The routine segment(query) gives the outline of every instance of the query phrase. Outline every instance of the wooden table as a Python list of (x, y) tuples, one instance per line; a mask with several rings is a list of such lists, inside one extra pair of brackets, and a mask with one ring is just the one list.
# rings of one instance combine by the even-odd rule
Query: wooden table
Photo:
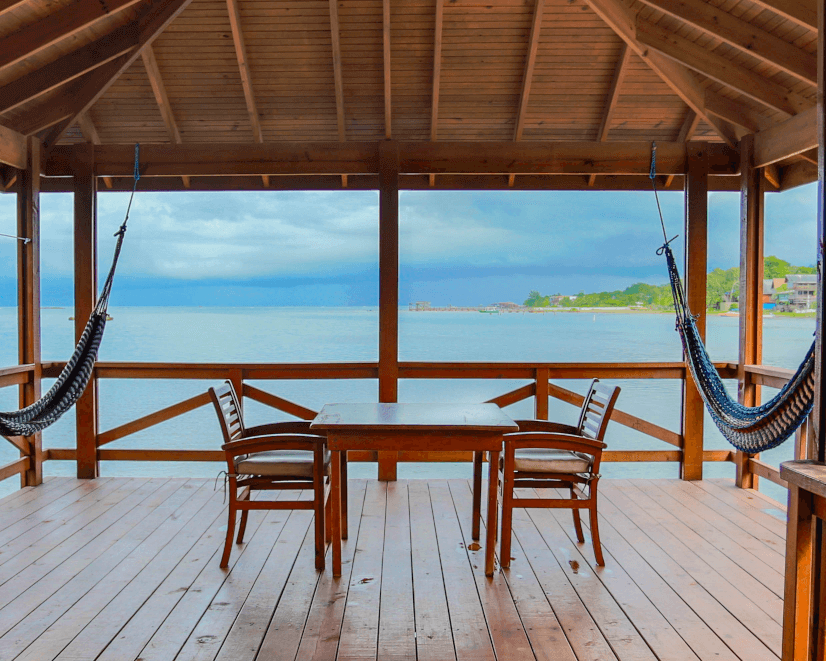
[(331, 473), (333, 576), (341, 576), (341, 537), (340, 452), (351, 450), (406, 451), (472, 450), (490, 452), (487, 531), (485, 549), (485, 574), (493, 576), (498, 520), (498, 463), (505, 433), (519, 431), (517, 426), (496, 404), (459, 404), (386, 403), (382, 404), (326, 404), (311, 424), (311, 429), (325, 430), (331, 452)]
[[(818, 518), (826, 521), (826, 464), (809, 460), (781, 462), (780, 475), (789, 485), (789, 500), (788, 509), (782, 657), (783, 661), (804, 661), (824, 659), (824, 640), (813, 640), (813, 625), (817, 624), (821, 632), (826, 614), (826, 587), (822, 582), (818, 591), (814, 583), (820, 579), (813, 570), (813, 560), (817, 552), (815, 548), (814, 521)], [(814, 603), (814, 596), (819, 592), (819, 603)]]

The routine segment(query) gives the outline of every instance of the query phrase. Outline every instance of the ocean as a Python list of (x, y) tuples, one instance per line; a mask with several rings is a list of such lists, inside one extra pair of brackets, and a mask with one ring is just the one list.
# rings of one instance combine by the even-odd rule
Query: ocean
[[(295, 363), (332, 362), (375, 362), (378, 357), (378, 310), (374, 307), (290, 307), (256, 308), (113, 307), (99, 356), (102, 361)], [(415, 312), (402, 308), (399, 321), (399, 356), (401, 361), (498, 362), (595, 362), (680, 361), (681, 349), (672, 314), (582, 312), (481, 314), (477, 312)], [(101, 430), (112, 428), (207, 390), (210, 381), (101, 380)], [(206, 407), (111, 444), (121, 448), (219, 448), (222, 438), (211, 407)], [(675, 431), (679, 430), (680, 382), (661, 380), (616, 381), (622, 388), (617, 408)], [(373, 380), (254, 381), (256, 386), (317, 411), (326, 402), (377, 401), (377, 383)], [(482, 402), (526, 383), (513, 380), (415, 380), (400, 381), (398, 400), (412, 402), (442, 401)], [(814, 318), (765, 317), (764, 322), (764, 364), (795, 369), (813, 340)], [(74, 347), (72, 311), (66, 307), (42, 310), (42, 359), (67, 360)], [(172, 462), (168, 463), (103, 462), (103, 475), (215, 476), (222, 467), (216, 463)], [(707, 345), (713, 360), (737, 361), (738, 318), (709, 316)], [(605, 477), (677, 477), (677, 464), (603, 464)], [(614, 423), (605, 438), (612, 449), (671, 449), (666, 444)], [(16, 308), (0, 308), (0, 366), (17, 363)], [(470, 464), (399, 464), (399, 477), (470, 476)], [(73, 412), (44, 432), (44, 447), (74, 447)], [(288, 417), (252, 401), (245, 411), (251, 425)], [(550, 419), (575, 423), (576, 408), (551, 400)], [(729, 447), (706, 415), (705, 449), (724, 449)], [(762, 455), (773, 466), (792, 457), (792, 441)], [(0, 411), (17, 409), (17, 388), (0, 388)], [(733, 464), (704, 464), (707, 477), (734, 477)], [(74, 462), (46, 462), (45, 474), (74, 475)], [(506, 408), (511, 417), (532, 417), (533, 399)], [(761, 479), (761, 490), (784, 502), (785, 490)], [(353, 464), (352, 476), (375, 476), (375, 464)], [(17, 450), (3, 442), (0, 446), (0, 465), (15, 459)], [(18, 488), (17, 477), (0, 482), (0, 496)], [(560, 385), (583, 393), (588, 381), (562, 381)], [(764, 399), (777, 392), (764, 387)]]

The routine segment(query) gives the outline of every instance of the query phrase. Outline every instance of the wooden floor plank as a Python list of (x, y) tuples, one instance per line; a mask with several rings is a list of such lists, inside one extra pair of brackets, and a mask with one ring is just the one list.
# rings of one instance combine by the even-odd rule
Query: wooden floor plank
[(381, 585), (377, 661), (405, 661), (416, 658), (416, 624), (415, 620), (411, 537), (417, 533), (410, 525), (410, 511), (407, 481), (386, 482), (387, 511), (386, 509)]
[[(495, 655), (469, 558), (447, 482), (440, 480), (429, 481), (429, 488), (448, 604), (452, 634), (458, 661), (479, 661), (495, 659)], [(480, 562), (484, 563), (483, 555)]]
[(757, 661), (772, 661), (776, 656), (760, 641), (731, 613), (689, 575), (666, 553), (636, 525), (630, 513), (614, 504), (610, 498), (601, 498), (601, 507), (600, 535), (614, 562), (628, 573), (680, 633), (700, 658), (726, 660), (736, 658)]
[[(619, 508), (633, 517), (634, 522), (662, 549), (726, 608), (733, 613), (772, 651), (779, 651), (781, 639), (781, 626), (778, 620), (782, 614), (782, 601), (779, 606), (756, 602), (751, 598), (752, 592), (743, 585), (748, 577), (751, 589), (760, 584), (684, 525), (675, 526), (673, 515), (648, 498), (643, 496), (639, 490), (629, 485), (616, 485), (608, 481), (600, 487)], [(774, 618), (765, 609), (777, 611)], [(631, 497), (625, 494), (631, 490)]]
[(416, 661), (455, 661), (456, 655), (454, 647), (444, 580), (428, 486), (424, 480), (411, 480), (408, 485), (410, 509), (412, 576), (414, 587), (413, 601), (416, 627)]
[(730, 508), (749, 517), (757, 524), (776, 534), (785, 538), (786, 528), (786, 504), (776, 502), (758, 491), (751, 489), (743, 489), (736, 487), (732, 480), (705, 480), (690, 484), (695, 488), (713, 496), (727, 507), (719, 508), (724, 513)]
[(42, 484), (36, 487), (23, 487), (0, 499), (0, 511), (9, 511), (34, 500), (42, 500), (46, 493), (57, 488), (68, 488), (67, 481), (73, 481), (78, 486), (85, 481), (71, 478), (49, 477), (44, 477)]
[[(54, 486), (50, 486), (48, 491), (49, 499), (49, 504), (44, 504), (41, 498), (41, 494), (35, 493), (34, 490), (21, 498), (24, 501), (9, 509), (0, 509), (0, 535), (7, 528), (21, 519), (31, 515), (37, 516), (45, 511), (57, 511), (70, 502), (76, 499), (71, 493), (75, 490), (80, 489), (86, 491), (92, 486), (87, 481), (81, 480), (57, 481)], [(43, 518), (48, 518), (48, 513)], [(56, 507), (55, 503), (60, 503)]]
[(350, 582), (341, 629), (338, 651), (338, 658), (349, 660), (375, 659), (377, 654), (382, 578), (382, 565), (387, 502), (387, 488), (385, 482), (369, 481), (367, 485), (358, 543), (354, 557)]

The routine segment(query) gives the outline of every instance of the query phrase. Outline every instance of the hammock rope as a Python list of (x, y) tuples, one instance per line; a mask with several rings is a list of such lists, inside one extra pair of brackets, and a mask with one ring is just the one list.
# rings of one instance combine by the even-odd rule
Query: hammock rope
[(133, 198), (140, 178), (139, 165), (139, 144), (135, 145), (134, 182), (124, 220), (115, 234), (117, 240), (111, 266), (98, 299), (73, 354), (48, 392), (36, 402), (20, 410), (12, 412), (0, 412), (0, 436), (29, 436), (41, 431), (55, 422), (76, 403), (89, 383), (105, 328), (108, 304), (117, 265), (126, 231)]
[[(772, 399), (759, 406), (747, 407), (731, 399), (708, 354), (688, 305), (674, 256), (669, 245), (676, 237), (668, 240), (658, 197), (657, 202), (665, 242), (657, 251), (657, 255), (665, 255), (676, 316), (676, 327), (682, 342), (686, 363), (704, 402), (715, 424), (726, 439), (737, 449), (750, 454), (762, 452), (778, 446), (790, 437), (811, 412), (814, 401), (814, 385), (815, 341), (811, 346), (795, 374)], [(656, 198), (656, 146), (652, 144), (652, 162), (650, 175)]]

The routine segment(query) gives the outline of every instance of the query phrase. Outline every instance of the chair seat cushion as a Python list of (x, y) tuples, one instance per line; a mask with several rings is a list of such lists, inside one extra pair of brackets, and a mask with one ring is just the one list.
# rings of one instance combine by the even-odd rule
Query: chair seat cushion
[(546, 473), (586, 473), (590, 471), (592, 463), (592, 456), (567, 450), (538, 448), (524, 448), (515, 450), (515, 456), (514, 471), (519, 472)]
[[(313, 478), (313, 472), (314, 452), (305, 450), (271, 450), (256, 453), (237, 458), (235, 464), (236, 474), (280, 477)], [(325, 450), (324, 461), (326, 474), (328, 472), (330, 460), (330, 452)]]

